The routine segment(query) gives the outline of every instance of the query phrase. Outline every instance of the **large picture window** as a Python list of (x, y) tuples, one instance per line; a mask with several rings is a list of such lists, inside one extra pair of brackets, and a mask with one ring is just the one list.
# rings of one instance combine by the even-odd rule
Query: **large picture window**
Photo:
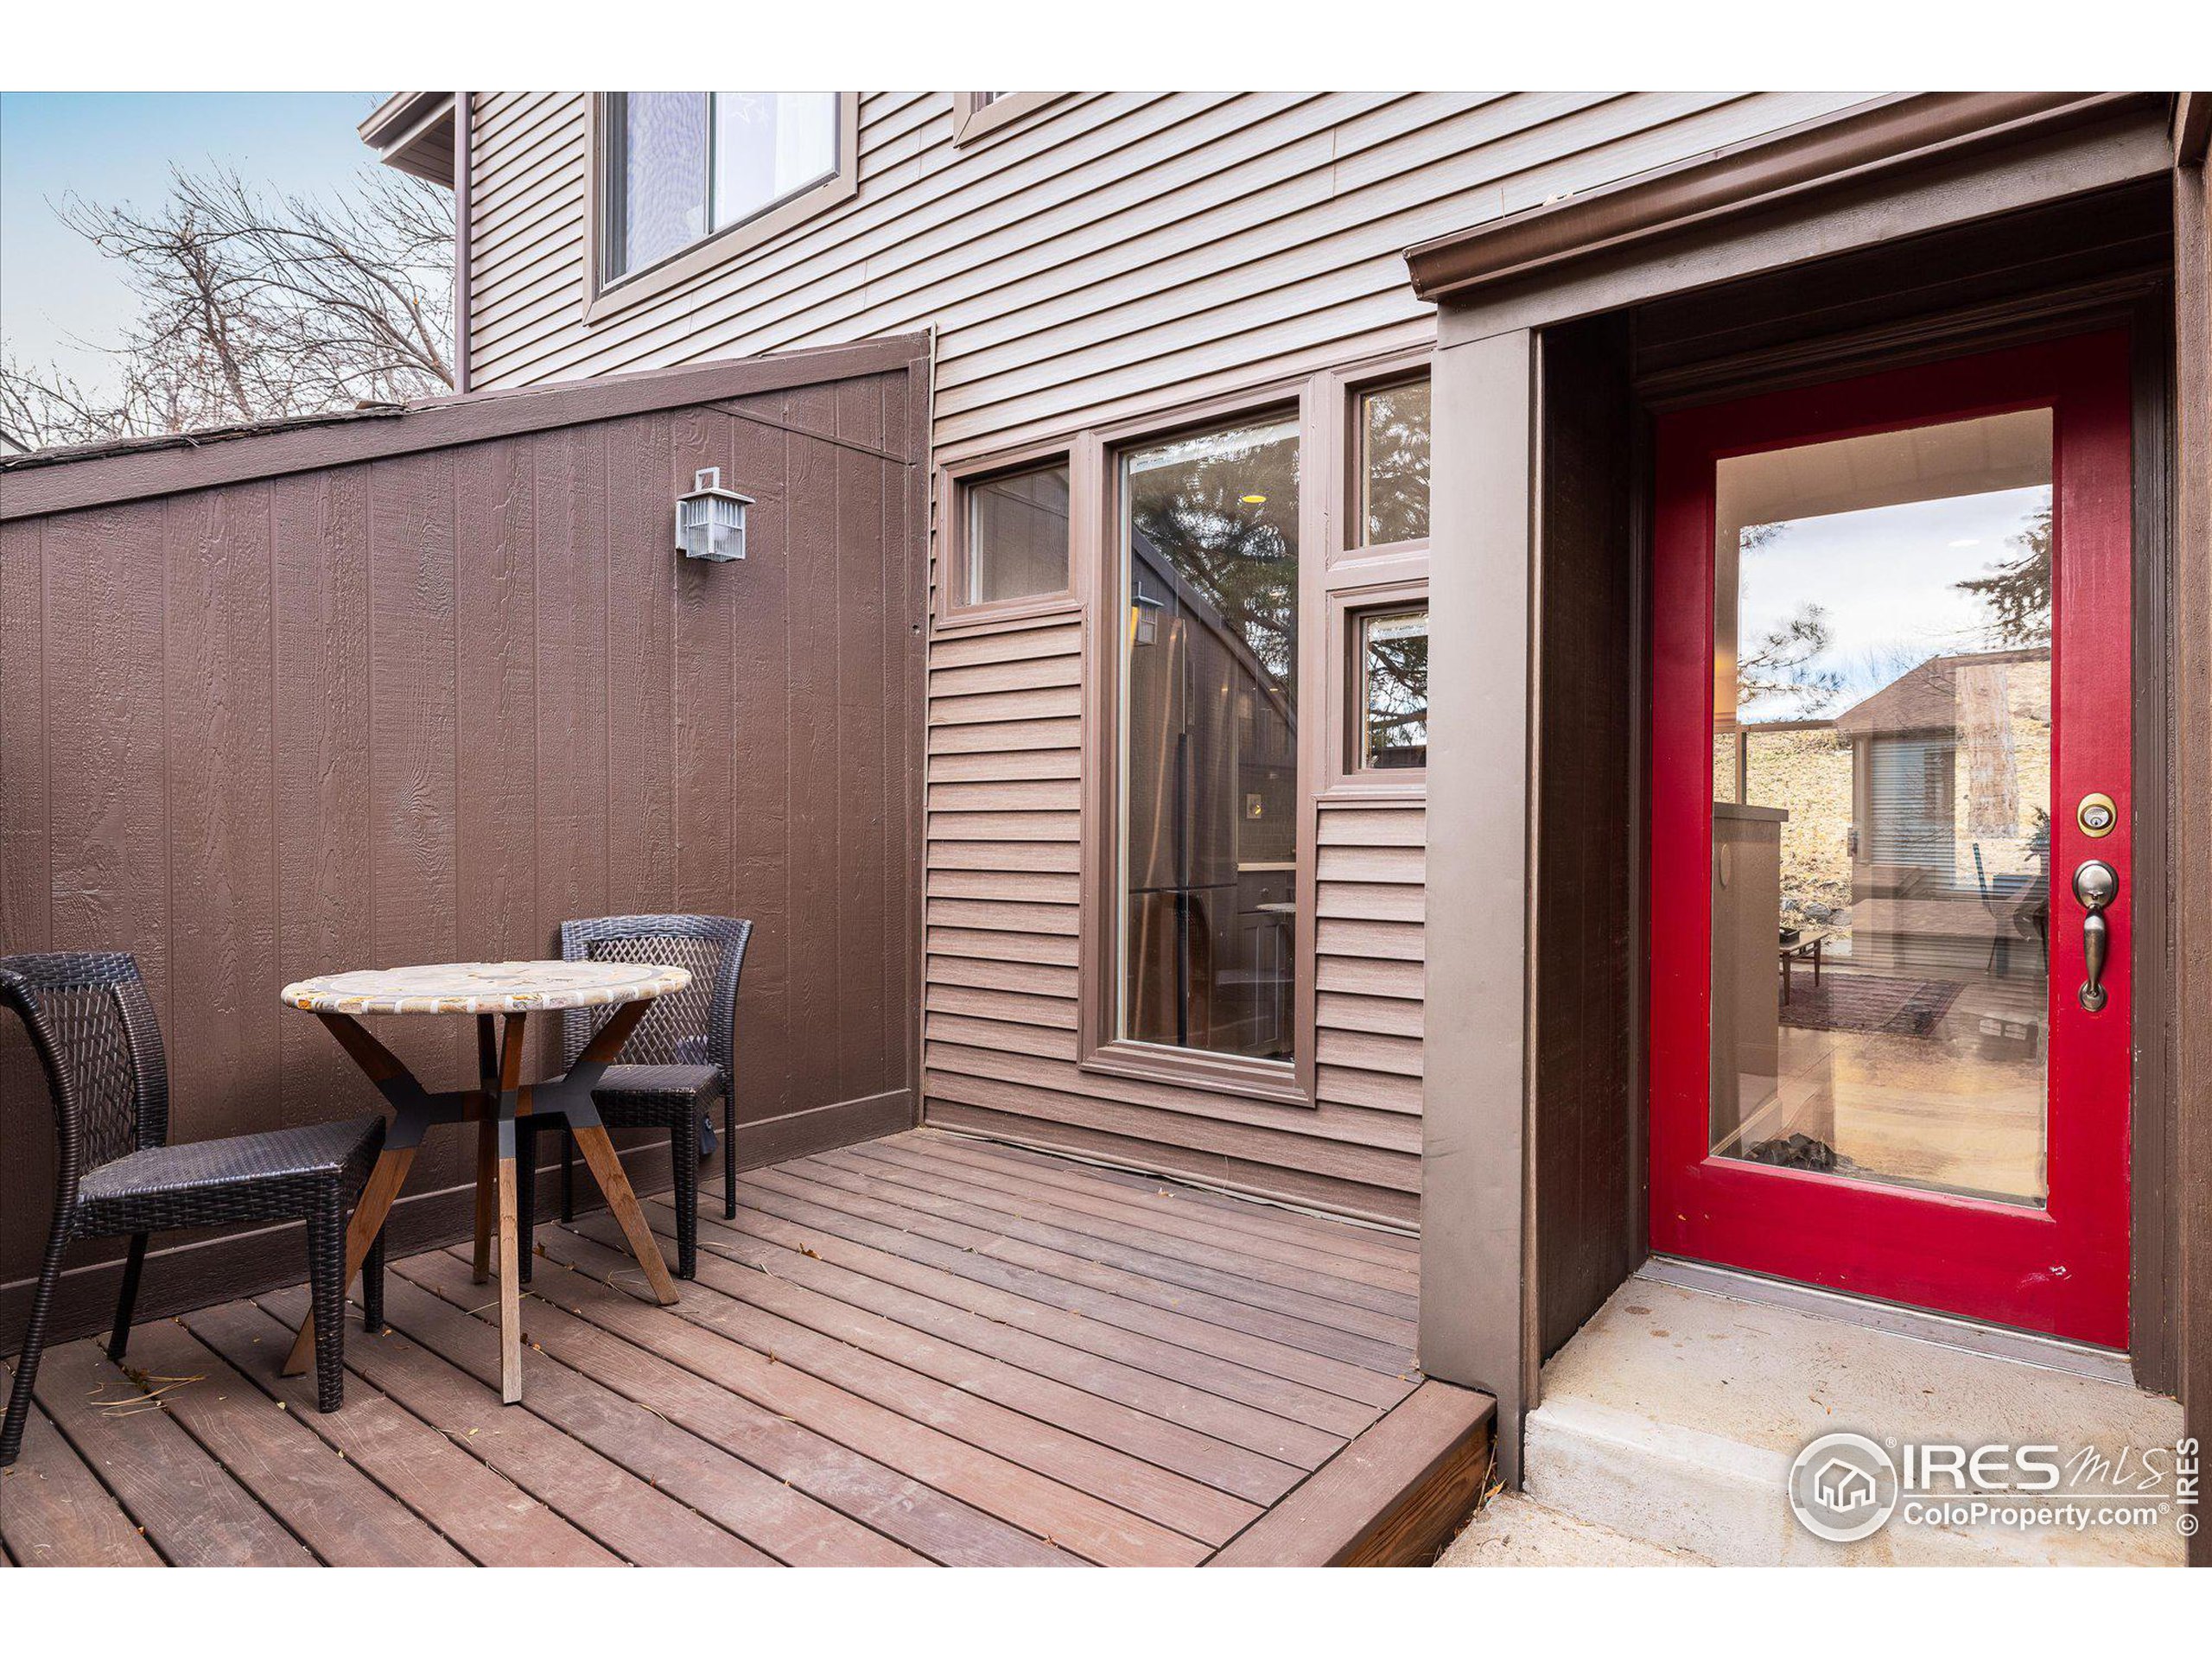
[(841, 181), (850, 169), (842, 94), (836, 92), (618, 92), (606, 96), (601, 279), (611, 283), (662, 263), (696, 243), (761, 219), (772, 211)]
[(1289, 415), (1245, 422), (1128, 450), (1121, 456), (1119, 501), (1123, 616), (1120, 760), (1119, 1036), (1127, 1040), (1274, 1062), (1294, 1058), (1298, 891), (1299, 425)]

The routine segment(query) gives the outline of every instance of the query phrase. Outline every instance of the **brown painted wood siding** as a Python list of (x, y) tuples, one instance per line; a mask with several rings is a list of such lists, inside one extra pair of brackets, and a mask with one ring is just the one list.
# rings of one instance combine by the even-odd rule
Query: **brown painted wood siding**
[[(143, 962), (169, 1049), (175, 1138), (185, 1141), (374, 1109), (376, 1097), (311, 1019), (278, 1006), (279, 986), (316, 971), (397, 963), (554, 955), (563, 918), (665, 909), (734, 914), (755, 920), (738, 1016), (741, 1151), (753, 1161), (912, 1123), (915, 1079), (922, 553), (915, 469), (925, 369), (880, 372), (886, 353), (869, 348), (877, 372), (821, 383), (4, 524), (0, 539), (0, 950), (124, 948)], [(0, 1020), (0, 1352), (12, 1346), (48, 1222), (54, 1140), (43, 1085), (18, 1021)], [(747, 562), (718, 567), (681, 561), (672, 547), (673, 499), (707, 465), (753, 498)], [(297, 1278), (297, 1235), (220, 1268), (156, 1258), (148, 1272), (154, 1302)], [(467, 1021), (385, 1020), (384, 1034), (433, 1087), (470, 1074)], [(434, 1141), (411, 1190), (434, 1196), (469, 1173), (460, 1136)], [(665, 1179), (665, 1150), (639, 1154), (642, 1179)], [(85, 1288), (64, 1325), (103, 1317)]]

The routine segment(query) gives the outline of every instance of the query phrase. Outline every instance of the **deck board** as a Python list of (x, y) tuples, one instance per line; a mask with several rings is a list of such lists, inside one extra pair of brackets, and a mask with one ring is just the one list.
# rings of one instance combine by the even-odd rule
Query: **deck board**
[[(1410, 1352), (1418, 1255), (1402, 1237), (996, 1144), (923, 1130), (754, 1171), (740, 1179), (738, 1217), (724, 1218), (719, 1190), (702, 1195), (699, 1274), (672, 1310), (652, 1304), (605, 1215), (538, 1228), (520, 1407), (499, 1406), (495, 1303), (458, 1252), (437, 1249), (391, 1264), (383, 1331), (347, 1330), (347, 1407), (318, 1415), (311, 1378), (280, 1378), (276, 1363), (307, 1299), (298, 1287), (138, 1327), (125, 1370), (84, 1341), (50, 1354), (23, 1461), (0, 1483), (0, 1555), (10, 1560), (467, 1564), (1195, 1565), (1211, 1560), (1412, 1559), (1453, 1515), (1487, 1452), (1486, 1401), (1421, 1379)], [(671, 1255), (675, 1216), (664, 1198), (645, 1208)]]
[[(1144, 1434), (1153, 1420), (1113, 1413), (1105, 1402), (1074, 1389), (1059, 1389), (904, 1329), (702, 1253), (696, 1282), (701, 1294), (683, 1300), (684, 1316), (918, 1421), (934, 1424), (1084, 1491), (1115, 1493), (1118, 1504), (1192, 1538), (1217, 1544), (1257, 1517), (1260, 1507), (1183, 1474), (1159, 1456), (1147, 1460), (1116, 1442), (1118, 1430)], [(577, 1230), (612, 1248), (620, 1237), (603, 1218), (580, 1220)]]
[[(1042, 1248), (993, 1226), (978, 1226), (946, 1215), (947, 1204), (820, 1166), (794, 1165), (740, 1179), (741, 1196), (754, 1186), (805, 1199), (819, 1208), (859, 1217), (938, 1244), (949, 1256), (986, 1259), (1020, 1273), (1020, 1282), (1073, 1311), (1155, 1334), (1198, 1351), (1216, 1353), (1295, 1382), (1378, 1409), (1395, 1403), (1411, 1386), (1397, 1374), (1412, 1358), (1351, 1337), (1077, 1255)], [(1357, 1357), (1326, 1351), (1340, 1347), (1356, 1350)]]
[(918, 1328), (960, 1336), (979, 1325), (993, 1333), (983, 1344), (1015, 1356), (1029, 1368), (1083, 1386), (1300, 1469), (1309, 1470), (1335, 1453), (1342, 1438), (1244, 1402), (1237, 1385), (1248, 1382), (1263, 1394), (1274, 1381), (1206, 1357), (1179, 1377), (1177, 1357), (1191, 1351), (1077, 1316), (830, 1231), (786, 1219), (757, 1198), (734, 1219), (702, 1216), (702, 1249), (734, 1253), (749, 1261), (754, 1245), (780, 1249), (795, 1260), (785, 1271), (802, 1283), (814, 1283), (810, 1263), (837, 1273), (836, 1294)]
[[(1162, 1407), (1157, 1414), (1127, 1398), (1135, 1372), (919, 1297), (890, 1289), (798, 1250), (783, 1249), (702, 1221), (700, 1277), (715, 1287), (932, 1376), (1132, 1452), (1164, 1468), (1178, 1469), (1260, 1505), (1272, 1502), (1303, 1478), (1301, 1468), (1185, 1426), (1175, 1414), (1204, 1397), (1191, 1390), (1152, 1398)], [(657, 1203), (648, 1207), (649, 1219), (663, 1240), (673, 1241), (672, 1211)], [(728, 1273), (719, 1257), (750, 1271)]]
[(151, 1403), (128, 1374), (108, 1360), (99, 1344), (87, 1340), (69, 1343), (47, 1352), (35, 1389), (41, 1404), (122, 1506), (133, 1516), (165, 1560), (177, 1566), (313, 1566), (315, 1560), (301, 1542), (168, 1414)]
[(930, 1175), (910, 1175), (906, 1181), (886, 1179), (874, 1172), (890, 1166), (844, 1154), (829, 1154), (800, 1161), (797, 1166), (825, 1183), (927, 1209), (933, 1215), (1036, 1248), (1051, 1255), (1134, 1275), (1180, 1301), (1201, 1307), (1216, 1321), (1315, 1352), (1345, 1359), (1369, 1370), (1411, 1365), (1415, 1332), (1411, 1319), (1384, 1318), (1320, 1295), (1282, 1288), (1256, 1277), (1209, 1267), (1197, 1251), (1165, 1252), (1107, 1236), (1102, 1223), (1089, 1230), (970, 1202), (957, 1182)]

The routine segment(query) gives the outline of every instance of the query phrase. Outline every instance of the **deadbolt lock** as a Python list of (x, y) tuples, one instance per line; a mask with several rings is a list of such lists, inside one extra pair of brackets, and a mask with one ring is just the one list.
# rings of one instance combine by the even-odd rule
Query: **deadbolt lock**
[(2101, 838), (2112, 833), (2118, 823), (2116, 804), (2108, 794), (2100, 791), (2084, 795), (2077, 808), (2077, 822), (2082, 831), (2090, 838)]

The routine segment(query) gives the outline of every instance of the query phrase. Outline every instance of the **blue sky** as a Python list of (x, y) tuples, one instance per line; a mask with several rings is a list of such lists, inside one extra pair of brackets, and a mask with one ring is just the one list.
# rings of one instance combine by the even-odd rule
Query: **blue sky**
[[(1808, 666), (1840, 674), (1843, 690), (1824, 715), (1837, 714), (1889, 683), (1907, 669), (1936, 656), (1998, 647), (1984, 604), (1956, 586), (2021, 556), (2013, 542), (2050, 500), (2048, 486), (1956, 496), (1793, 520), (1777, 539), (1743, 557), (1739, 594), (1745, 639), (1783, 624), (1806, 602), (1817, 603), (1827, 612), (1833, 643)], [(1779, 697), (1746, 717), (1751, 720), (1796, 718), (1805, 711)]]
[(56, 219), (49, 204), (73, 192), (98, 205), (127, 201), (150, 210), (163, 200), (171, 164), (198, 171), (213, 162), (234, 167), (246, 180), (296, 194), (342, 194), (373, 160), (354, 130), (382, 93), (0, 93), (0, 339), (16, 359), (37, 365), (52, 359), (90, 385), (106, 383), (106, 362), (99, 353), (71, 342), (112, 343), (136, 307), (117, 270)]

